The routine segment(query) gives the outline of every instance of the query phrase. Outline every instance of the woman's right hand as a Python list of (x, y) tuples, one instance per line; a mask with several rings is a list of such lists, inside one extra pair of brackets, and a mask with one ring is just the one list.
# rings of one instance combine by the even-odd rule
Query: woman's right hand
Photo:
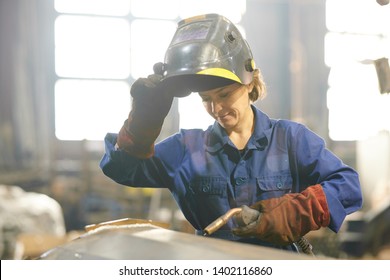
[(160, 132), (165, 118), (169, 111), (173, 101), (173, 95), (165, 91), (161, 85), (162, 75), (154, 74), (149, 76), (146, 78), (140, 78), (134, 82), (131, 88), (130, 93), (132, 97), (132, 107), (127, 119), (123, 125), (118, 135), (117, 144), (119, 148), (125, 151), (129, 154), (141, 158), (146, 158), (151, 157), (154, 153), (154, 143)]

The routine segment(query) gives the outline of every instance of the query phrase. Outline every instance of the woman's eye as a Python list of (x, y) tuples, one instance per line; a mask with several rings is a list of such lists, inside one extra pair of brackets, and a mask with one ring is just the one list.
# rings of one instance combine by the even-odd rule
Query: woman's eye
[(223, 93), (218, 96), (221, 98), (225, 98), (229, 96), (229, 92), (225, 92), (227, 93)]

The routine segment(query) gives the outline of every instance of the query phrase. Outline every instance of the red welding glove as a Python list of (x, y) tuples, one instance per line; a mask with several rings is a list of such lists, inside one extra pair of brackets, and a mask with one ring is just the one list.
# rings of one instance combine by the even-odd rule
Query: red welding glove
[(309, 187), (300, 193), (287, 194), (279, 198), (273, 198), (260, 201), (250, 207), (257, 210), (261, 213), (258, 220), (246, 226), (233, 229), (233, 234), (244, 237), (256, 237), (262, 240), (278, 245), (287, 245), (297, 241), (310, 231), (315, 230), (328, 226), (330, 222), (330, 216), (325, 195), (321, 185), (317, 184)]
[(173, 94), (165, 91), (160, 88), (162, 76), (154, 73), (146, 78), (141, 78), (135, 81), (131, 88), (132, 104), (132, 108), (118, 135), (117, 144), (121, 149), (133, 156), (140, 158), (150, 158), (154, 153), (154, 142), (160, 133), (164, 120), (170, 109), (173, 99)]

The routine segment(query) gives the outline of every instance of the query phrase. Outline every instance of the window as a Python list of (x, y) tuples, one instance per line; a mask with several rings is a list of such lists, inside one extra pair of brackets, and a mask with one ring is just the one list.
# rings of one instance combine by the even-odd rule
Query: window
[(86, 16), (62, 15), (57, 18), (55, 25), (55, 33), (56, 72), (58, 76), (62, 77), (75, 78), (116, 79), (125, 79), (129, 76), (130, 70), (130, 38), (125, 34), (130, 34), (130, 27), (128, 21), (118, 18), (110, 18)]
[[(163, 1), (157, 0), (55, 0), (55, 8), (58, 13), (55, 23), (55, 70), (58, 78), (55, 87), (55, 133), (57, 138), (61, 140), (102, 140), (107, 132), (118, 132), (130, 109), (130, 86), (137, 78), (149, 75), (152, 71), (154, 63), (163, 61), (165, 52), (176, 29), (177, 23), (182, 18), (204, 13), (221, 13), (238, 23), (245, 12), (245, 1), (221, 0), (210, 1), (200, 0), (167, 0)], [(188, 110), (188, 102), (198, 96), (194, 95), (179, 102), (179, 108), (181, 123), (186, 126), (193, 126), (192, 120), (196, 114), (198, 120), (198, 114), (193, 113), (194, 109)], [(200, 110), (206, 114), (205, 120), (209, 126), (210, 120), (199, 99)]]
[(363, 0), (326, 0), (326, 21), (328, 32), (325, 38), (325, 63), (331, 68), (328, 80), (329, 88), (327, 96), (327, 103), (329, 110), (329, 135), (334, 140), (360, 140), (376, 134), (382, 130), (390, 130), (390, 96), (386, 94), (380, 94), (378, 79), (373, 61), (383, 57), (390, 57), (390, 6), (380, 6), (375, 1)]

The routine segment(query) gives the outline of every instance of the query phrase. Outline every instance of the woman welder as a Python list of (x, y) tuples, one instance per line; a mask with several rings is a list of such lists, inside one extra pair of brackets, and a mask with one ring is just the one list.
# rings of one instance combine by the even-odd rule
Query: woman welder
[[(156, 65), (155, 74), (136, 80), (131, 89), (132, 109), (118, 134), (108, 133), (105, 139), (106, 152), (101, 161), (100, 166), (106, 175), (121, 184), (134, 187), (168, 188), (185, 216), (199, 235), (213, 221), (233, 208), (248, 206), (261, 212), (259, 218), (249, 226), (240, 226), (233, 219), (210, 236), (295, 251), (294, 242), (309, 232), (326, 226), (337, 233), (347, 215), (361, 208), (362, 197), (358, 174), (325, 147), (324, 140), (303, 125), (292, 121), (271, 119), (252, 104), (265, 96), (265, 86), (259, 69), (255, 68), (251, 50), (234, 24), (224, 17), (214, 14), (209, 14), (182, 20), (179, 25), (165, 56), (165, 62)], [(165, 118), (175, 96), (183, 98), (192, 92), (198, 92), (206, 110), (216, 121), (207, 130), (193, 129), (183, 130), (155, 144)]]

